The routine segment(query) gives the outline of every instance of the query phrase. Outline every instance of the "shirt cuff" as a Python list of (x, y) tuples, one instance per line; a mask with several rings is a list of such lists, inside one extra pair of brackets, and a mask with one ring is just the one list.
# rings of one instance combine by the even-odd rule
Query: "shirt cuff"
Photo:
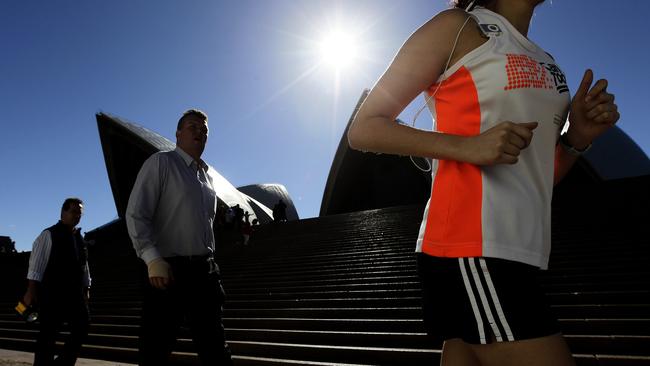
[(41, 282), (42, 280), (43, 275), (41, 273), (33, 271), (28, 271), (27, 278), (28, 280), (32, 280), (36, 281)]
[(140, 257), (146, 264), (148, 264), (155, 259), (163, 257), (161, 255), (155, 247), (151, 247), (143, 251)]

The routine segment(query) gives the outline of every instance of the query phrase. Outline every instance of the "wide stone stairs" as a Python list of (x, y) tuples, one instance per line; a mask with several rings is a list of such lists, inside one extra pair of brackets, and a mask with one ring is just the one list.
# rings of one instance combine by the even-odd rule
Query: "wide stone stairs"
[[(420, 292), (413, 251), (422, 212), (421, 206), (408, 206), (316, 218), (265, 226), (258, 229), (248, 247), (234, 246), (223, 234), (218, 255), (227, 296), (224, 320), (227, 336), (236, 365), (277, 365), (290, 364), (323, 365), (436, 365), (439, 361), (441, 345), (433, 343), (425, 334), (422, 322)], [(587, 220), (568, 220), (566, 215), (554, 214), (554, 245), (550, 269), (541, 275), (541, 281), (579, 365), (650, 365), (650, 281), (648, 228), (632, 224), (625, 226), (624, 212), (618, 212), (615, 226)], [(83, 350), (84, 357), (136, 363), (143, 267), (135, 257), (122, 225), (118, 224), (105, 239), (98, 238), (90, 254), (94, 282), (91, 302), (92, 324), (89, 338)], [(36, 329), (18, 319), (12, 311), (15, 301), (22, 294), (27, 256), (20, 254), (0, 259), (0, 274), (11, 282), (3, 284), (0, 300), (0, 348), (32, 351)], [(197, 360), (187, 330), (183, 328), (173, 356), (177, 364), (195, 364)], [(198, 312), (203, 311), (201, 304), (188, 299), (187, 306)]]

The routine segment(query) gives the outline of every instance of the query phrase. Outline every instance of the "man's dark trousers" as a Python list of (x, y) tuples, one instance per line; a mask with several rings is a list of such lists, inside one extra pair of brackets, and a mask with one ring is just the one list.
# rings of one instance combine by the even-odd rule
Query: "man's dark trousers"
[(147, 285), (143, 307), (142, 324), (142, 332), (140, 338), (140, 366), (160, 366), (169, 364), (169, 355), (173, 349), (180, 326), (185, 321), (190, 330), (197, 353), (203, 365), (232, 365), (230, 349), (226, 343), (222, 318), (225, 297), (219, 272), (209, 273), (211, 267), (206, 257), (172, 257), (164, 259), (170, 264), (174, 279), (167, 290), (159, 290)]
[[(88, 334), (89, 320), (89, 315), (88, 308), (81, 292), (74, 295), (59, 294), (55, 299), (45, 294), (41, 303), (39, 315), (40, 330), (37, 339), (34, 362), (34, 366), (48, 366), (52, 365), (61, 366), (71, 366), (75, 364), (80, 349)], [(54, 361), (56, 335), (61, 329), (64, 322), (67, 322), (70, 334), (67, 337), (62, 351)]]

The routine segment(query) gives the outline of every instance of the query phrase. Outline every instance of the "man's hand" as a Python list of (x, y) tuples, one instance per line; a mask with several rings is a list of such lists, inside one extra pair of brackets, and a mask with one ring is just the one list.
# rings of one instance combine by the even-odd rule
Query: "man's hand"
[(88, 303), (88, 302), (90, 298), (90, 287), (85, 287), (83, 291), (83, 294), (85, 302)]
[(23, 297), (22, 301), (24, 305), (28, 306), (32, 306), (32, 305), (37, 303), (37, 296), (35, 291), (28, 289)]
[(587, 68), (580, 85), (571, 103), (570, 116), (569, 115), (570, 126), (566, 136), (570, 144), (577, 149), (581, 150), (585, 148), (596, 138), (616, 123), (620, 117), (617, 106), (614, 102), (615, 96), (606, 91), (608, 84), (607, 80), (603, 79), (598, 80), (591, 88), (593, 80), (593, 72)]
[(462, 149), (463, 161), (478, 165), (515, 164), (521, 151), (530, 145), (533, 135), (533, 130), (538, 126), (538, 122), (519, 123), (507, 122), (502, 122), (478, 135), (467, 138)]
[(148, 268), (148, 272), (150, 284), (155, 288), (160, 289), (166, 289), (170, 285), (173, 280), (173, 275), (170, 267), (168, 263), (162, 258), (156, 258), (147, 264)]
[(29, 280), (28, 283), (28, 287), (26, 292), (22, 300), (23, 304), (27, 306), (32, 306), (37, 304), (38, 302), (38, 293), (37, 288), (39, 283), (38, 282), (33, 280)]

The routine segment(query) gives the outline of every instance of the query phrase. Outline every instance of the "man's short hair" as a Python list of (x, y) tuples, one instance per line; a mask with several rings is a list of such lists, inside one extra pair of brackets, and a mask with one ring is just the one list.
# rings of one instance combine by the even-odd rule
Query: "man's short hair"
[(83, 205), (83, 201), (81, 199), (74, 197), (70, 197), (72, 198), (67, 198), (64, 202), (62, 206), (62, 211), (68, 211), (70, 208), (71, 204)]
[(181, 129), (182, 128), (182, 124), (184, 120), (187, 116), (195, 116), (200, 118), (206, 122), (207, 124), (208, 120), (208, 117), (206, 113), (200, 110), (196, 109), (190, 109), (186, 111), (185, 111), (180, 118), (177, 125), (177, 131)]

